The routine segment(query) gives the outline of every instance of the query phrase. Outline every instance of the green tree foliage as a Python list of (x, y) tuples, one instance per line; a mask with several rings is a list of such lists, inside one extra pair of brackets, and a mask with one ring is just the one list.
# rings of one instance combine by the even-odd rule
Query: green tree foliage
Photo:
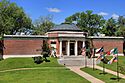
[(26, 34), (26, 31), (29, 31), (31, 27), (32, 23), (31, 24), (31, 19), (25, 14), (23, 9), (20, 7), (19, 7), (14, 3), (12, 3), (8, 0), (1, 0), (0, 5), (0, 35), (6, 34), (10, 35), (15, 34), (18, 32), (22, 33), (20, 32), (25, 32)]
[(43, 43), (42, 48), (42, 52), (47, 52), (49, 55), (50, 51), (49, 45), (47, 41), (48, 40), (44, 40)]
[(118, 27), (116, 33), (117, 36), (124, 36), (125, 38), (125, 18), (123, 16), (119, 16), (118, 21)]
[(106, 21), (105, 26), (104, 25), (101, 31), (101, 33), (107, 34), (105, 35), (108, 36), (125, 36), (125, 18), (123, 16), (119, 16), (119, 17), (120, 18), (116, 19), (111, 18)]
[(36, 21), (35, 19), (34, 25), (33, 32), (34, 35), (42, 35), (49, 31), (54, 25), (54, 23), (52, 21), (52, 16), (48, 15), (49, 16), (43, 16), (39, 17)]
[(117, 29), (117, 23), (115, 19), (111, 18), (107, 20), (105, 24), (105, 26), (103, 26), (102, 30), (102, 34), (103, 33), (107, 36), (114, 36)]
[(118, 20), (118, 24), (121, 26), (125, 26), (125, 18), (123, 16), (119, 16)]
[(45, 59), (46, 60), (47, 60), (46, 57), (49, 57), (50, 53), (49, 43), (48, 45), (47, 40), (44, 40), (43, 43), (42, 49), (42, 53), (41, 53)]
[(120, 26), (117, 31), (116, 34), (116, 36), (121, 36), (125, 37), (125, 26)]
[(72, 23), (76, 23), (77, 26), (81, 28), (81, 30), (86, 31), (88, 31), (89, 35), (93, 35), (99, 32), (101, 27), (104, 25), (105, 21), (102, 16), (101, 16), (97, 14), (93, 14), (91, 10), (88, 10), (85, 12), (76, 13), (66, 18), (65, 21), (66, 22)]

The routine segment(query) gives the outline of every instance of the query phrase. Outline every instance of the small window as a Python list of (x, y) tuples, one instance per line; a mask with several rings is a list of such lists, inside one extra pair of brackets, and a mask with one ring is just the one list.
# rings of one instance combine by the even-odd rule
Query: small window
[(56, 44), (56, 42), (51, 42), (51, 44)]

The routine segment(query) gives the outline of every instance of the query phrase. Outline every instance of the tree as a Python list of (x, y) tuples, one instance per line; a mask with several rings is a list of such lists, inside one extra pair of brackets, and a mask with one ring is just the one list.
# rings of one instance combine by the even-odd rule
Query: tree
[(48, 45), (47, 40), (44, 40), (43, 43), (42, 49), (42, 53), (41, 54), (43, 55), (43, 59), (44, 57), (46, 62), (47, 60), (47, 58), (45, 57), (49, 57), (50, 53), (49, 43)]
[(111, 18), (107, 20), (105, 24), (105, 27), (104, 25), (102, 29), (102, 33), (103, 33), (108, 36), (115, 36), (115, 33), (117, 29), (117, 21), (115, 19)]
[(116, 33), (116, 36), (124, 36), (125, 38), (125, 18), (123, 16), (119, 16), (117, 24), (118, 26)]
[(33, 34), (38, 35), (42, 35), (49, 31), (54, 25), (54, 23), (52, 21), (52, 16), (48, 15), (49, 16), (43, 16), (39, 17), (36, 21), (35, 19), (33, 31), (32, 35)]
[(102, 16), (101, 16), (97, 14), (93, 14), (91, 10), (87, 10), (86, 12), (76, 13), (66, 18), (65, 21), (66, 22), (72, 23), (76, 23), (76, 25), (80, 28), (82, 29), (80, 30), (87, 31), (88, 31), (89, 35), (93, 35), (98, 33), (99, 32), (101, 27), (104, 25), (105, 21)]
[(117, 36), (124, 36), (125, 38), (125, 18), (123, 16), (119, 16), (118, 21), (118, 27), (116, 33)]
[(23, 9), (24, 8), (18, 7), (15, 3), (11, 3), (9, 0), (2, 0), (0, 3), (0, 35), (6, 34), (11, 35), (16, 34), (18, 32), (22, 33), (20, 32), (25, 32), (25, 34), (27, 30), (28, 32), (31, 28), (32, 23), (30, 22), (32, 22), (30, 18), (26, 15)]
[(120, 26), (117, 31), (116, 34), (116, 36), (121, 36), (125, 37), (125, 26)]
[(121, 26), (125, 26), (125, 18), (123, 16), (119, 16), (118, 20), (118, 24)]

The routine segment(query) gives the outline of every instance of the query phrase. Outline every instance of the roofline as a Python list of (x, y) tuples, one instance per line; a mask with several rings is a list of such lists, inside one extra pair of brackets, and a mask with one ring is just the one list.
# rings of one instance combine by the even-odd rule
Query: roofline
[[(81, 33), (82, 34), (86, 32), (81, 31), (77, 32), (73, 31), (65, 31), (65, 33)], [(64, 31), (54, 31), (50, 32), (46, 32), (49, 33), (60, 33), (58, 34), (63, 33), (64, 35)]]
[[(46, 35), (5, 35), (2, 37), (6, 39), (7, 38), (41, 38), (45, 39), (50, 38), (62, 38), (60, 37), (65, 38), (85, 38), (85, 36), (73, 36), (75, 37), (71, 36), (67, 36), (63, 37), (65, 36), (53, 37), (49, 37)], [(93, 39), (124, 39), (124, 37), (120, 37), (112, 36), (103, 36), (105, 37), (99, 36), (89, 36), (86, 38)]]
[(4, 35), (4, 37), (48, 37), (45, 35)]
[(90, 36), (87, 38), (96, 39), (110, 39), (108, 38), (113, 39), (124, 39), (124, 37), (120, 37), (112, 36)]
[(76, 32), (74, 31), (79, 32), (79, 31), (82, 32), (82, 30), (71, 30), (67, 29), (63, 30), (64, 29), (58, 30), (60, 29), (56, 30), (51, 30), (48, 32), (57, 31), (71, 31)]
[(3, 38), (4, 40), (9, 39), (20, 39), (18, 40), (23, 39), (48, 39), (48, 36), (35, 35), (4, 35)]

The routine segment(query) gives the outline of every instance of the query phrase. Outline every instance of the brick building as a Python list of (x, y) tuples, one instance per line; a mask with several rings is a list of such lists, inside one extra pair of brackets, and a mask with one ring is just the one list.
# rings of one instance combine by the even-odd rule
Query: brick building
[(41, 47), (44, 43), (43, 44), (43, 40), (47, 40), (49, 45), (49, 47), (53, 47), (56, 52), (56, 55), (59, 56), (77, 56), (81, 55), (81, 48), (85, 46), (85, 41), (90, 41), (94, 48), (99, 48), (103, 46), (104, 46), (105, 51), (111, 50), (112, 48), (117, 47), (119, 51), (119, 54), (123, 55), (123, 49), (124, 37), (116, 37), (98, 36), (99, 37), (94, 36), (90, 36), (86, 38), (84, 34), (86, 33), (84, 32), (82, 32), (76, 25), (72, 24), (62, 24), (54, 27), (48, 32), (44, 35), (10, 35), (6, 35), (5, 34), (3, 43), (5, 48), (3, 50), (3, 57), (16, 57), (25, 56), (30, 57), (36, 55), (40, 55), (41, 53), (41, 52), (37, 50), (42, 48)]

